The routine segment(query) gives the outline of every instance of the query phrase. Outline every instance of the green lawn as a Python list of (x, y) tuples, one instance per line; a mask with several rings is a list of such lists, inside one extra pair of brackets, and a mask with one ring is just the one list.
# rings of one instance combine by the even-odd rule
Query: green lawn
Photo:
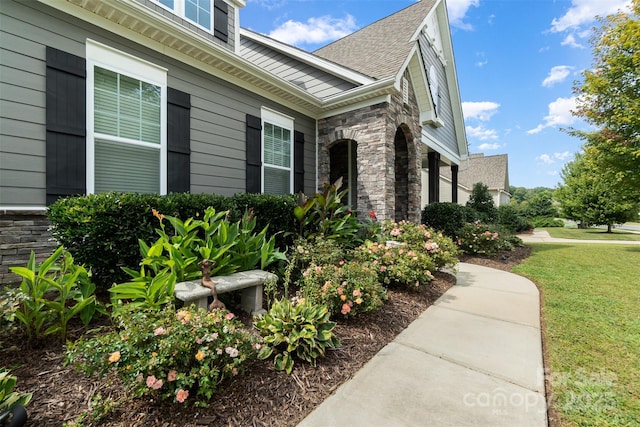
[(526, 276), (539, 284), (543, 297), (543, 317), (546, 325), (544, 332), (550, 364), (550, 378), (552, 386), (551, 402), (560, 415), (563, 426), (640, 426), (640, 245), (578, 245), (542, 243), (533, 245), (532, 255), (522, 264), (514, 268), (513, 272)]
[(607, 233), (605, 229), (598, 228), (582, 229), (574, 229), (558, 227), (548, 227), (540, 229), (548, 231), (551, 237), (558, 238), (563, 238), (583, 240), (613, 240), (636, 241), (640, 241), (640, 233), (633, 233), (614, 229), (612, 233)]

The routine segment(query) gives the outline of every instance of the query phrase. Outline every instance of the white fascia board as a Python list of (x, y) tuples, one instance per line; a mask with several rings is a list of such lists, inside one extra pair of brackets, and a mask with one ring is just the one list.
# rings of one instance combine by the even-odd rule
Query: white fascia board
[[(153, 27), (157, 27), (178, 37), (186, 43), (208, 52), (230, 65), (250, 73), (255, 77), (291, 94), (316, 108), (321, 108), (321, 100), (298, 87), (258, 67), (234, 53), (185, 28), (168, 18), (134, 1), (124, 2), (116, 0), (101, 0), (102, 5), (109, 5)], [(44, 4), (123, 37), (215, 76), (267, 98), (273, 99), (274, 94), (268, 91), (252, 85), (241, 79), (149, 38), (107, 19), (98, 16), (82, 7), (65, 1), (55, 0), (37, 0)], [(313, 117), (318, 113), (303, 109), (298, 105), (279, 98), (276, 102)]]
[(356, 84), (365, 85), (376, 81), (375, 79), (315, 55), (292, 46), (283, 43), (262, 34), (241, 27), (239, 33), (244, 37), (254, 40), (284, 54), (314, 67), (320, 70), (331, 74)]
[(351, 100), (356, 101), (364, 96), (368, 98), (372, 96), (376, 93), (379, 95), (388, 94), (395, 90), (397, 90), (395, 77), (391, 77), (383, 80), (378, 80), (373, 83), (366, 85), (357, 87), (322, 99), (323, 103), (326, 108), (331, 108), (332, 105), (336, 106), (343, 103), (348, 102)]
[(317, 119), (322, 119), (345, 113), (378, 104), (383, 103), (390, 103), (391, 101), (390, 95), (381, 95), (381, 96), (370, 98), (344, 106), (329, 110), (327, 110), (323, 113), (318, 116)]
[[(417, 98), (420, 117), (420, 119), (423, 124), (430, 120), (436, 120), (435, 109), (426, 73), (426, 68), (421, 55), (419, 52), (419, 46), (417, 41), (406, 65), (412, 80), (412, 85)], [(404, 69), (404, 65), (398, 77), (401, 79)], [(426, 100), (420, 101), (420, 98), (426, 98)]]
[(450, 163), (458, 165), (462, 162), (465, 158), (455, 153), (435, 139), (433, 137), (423, 130), (422, 129), (421, 136), (421, 142), (428, 147), (429, 147), (436, 151), (446, 158)]
[[(463, 114), (461, 106), (461, 100), (457, 75), (455, 59), (450, 30), (446, 32), (447, 36), (442, 39), (444, 54), (448, 64), (445, 68), (453, 113), (460, 157), (464, 159), (468, 156), (468, 144), (467, 140)], [(440, 23), (443, 28), (450, 29), (449, 23), (448, 16), (444, 2), (440, 2), (436, 9)]]
[(235, 6), (239, 8), (244, 8), (246, 5), (246, 0), (224, 0), (226, 1), (234, 6)]

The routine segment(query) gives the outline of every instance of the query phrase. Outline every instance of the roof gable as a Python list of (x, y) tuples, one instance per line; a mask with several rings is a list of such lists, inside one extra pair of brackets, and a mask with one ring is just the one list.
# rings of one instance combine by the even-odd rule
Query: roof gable
[(508, 161), (508, 154), (488, 156), (481, 154), (473, 154), (469, 157), (468, 166), (463, 163), (460, 167), (458, 177), (459, 183), (471, 189), (475, 183), (481, 182), (490, 189), (495, 190), (504, 189), (508, 191), (509, 186)]
[(414, 47), (416, 33), (420, 31), (424, 25), (424, 21), (438, 0), (422, 0), (414, 4), (315, 51), (314, 54), (347, 67), (376, 79), (383, 79), (397, 76), (405, 64)]

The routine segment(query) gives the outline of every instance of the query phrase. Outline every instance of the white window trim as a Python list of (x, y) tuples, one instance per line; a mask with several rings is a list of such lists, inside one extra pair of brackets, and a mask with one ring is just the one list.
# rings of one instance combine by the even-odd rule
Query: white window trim
[(214, 5), (213, 0), (209, 0), (210, 6), (210, 28), (207, 28), (187, 17), (185, 13), (185, 0), (174, 0), (174, 9), (170, 8), (163, 4), (158, 0), (151, 0), (166, 10), (171, 12), (180, 18), (185, 20), (203, 30), (209, 33), (214, 34), (214, 15), (215, 9)]
[[(167, 69), (95, 41), (87, 38), (86, 43), (86, 118), (87, 134), (86, 157), (86, 182), (87, 194), (95, 194), (95, 141), (96, 135), (94, 131), (94, 67), (96, 66), (149, 83), (160, 86), (161, 90), (160, 111), (160, 161), (159, 194), (163, 195), (167, 193)], [(140, 141), (133, 141), (129, 139), (109, 136), (109, 140), (129, 143), (136, 145), (156, 148), (158, 144), (153, 144)]]
[[(261, 114), (262, 125), (261, 138), (261, 193), (264, 193), (264, 169), (265, 165), (264, 152), (264, 133), (265, 123), (269, 123), (281, 127), (290, 131), (290, 144), (291, 150), (289, 170), (289, 194), (293, 193), (294, 177), (294, 163), (295, 155), (294, 151), (295, 147), (294, 140), (294, 118), (265, 107), (261, 107)], [(268, 166), (272, 168), (286, 170), (288, 169), (277, 165), (268, 164)]]

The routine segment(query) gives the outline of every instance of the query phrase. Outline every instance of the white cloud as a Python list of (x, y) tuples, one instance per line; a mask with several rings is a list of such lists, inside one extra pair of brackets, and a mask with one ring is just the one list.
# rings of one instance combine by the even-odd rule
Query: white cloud
[(567, 160), (572, 154), (572, 153), (568, 151), (565, 151), (560, 153), (558, 152), (554, 153), (554, 158), (555, 158), (562, 161)]
[(357, 28), (354, 17), (348, 14), (343, 18), (334, 18), (329, 15), (309, 18), (306, 22), (301, 22), (290, 20), (285, 22), (268, 35), (275, 39), (291, 45), (317, 44), (329, 42), (339, 39), (355, 31)]
[(447, 3), (447, 7), (450, 23), (454, 27), (459, 28), (465, 30), (473, 30), (473, 25), (463, 22), (464, 19), (470, 7), (479, 7), (480, 0), (448, 0)]
[(494, 102), (484, 101), (479, 102), (462, 102), (463, 115), (465, 119), (476, 119), (482, 121), (488, 121), (498, 110), (500, 104)]
[(466, 126), (466, 132), (468, 136), (478, 139), (482, 141), (491, 140), (495, 140), (499, 138), (496, 131), (492, 129), (488, 129), (481, 125), (476, 127)]
[(568, 151), (563, 152), (556, 152), (552, 154), (543, 154), (536, 158), (536, 160), (549, 165), (553, 164), (557, 161), (564, 161), (569, 158), (572, 154)]
[(543, 154), (538, 157), (535, 159), (547, 164), (553, 164), (554, 162), (554, 161), (550, 155), (547, 154)]
[(573, 67), (564, 65), (559, 65), (561, 66), (556, 66), (552, 67), (550, 71), (548, 76), (543, 80), (542, 85), (544, 87), (550, 87), (557, 83), (562, 83), (570, 73)]
[(540, 124), (535, 128), (526, 132), (529, 134), (536, 134), (546, 128), (560, 126), (568, 126), (574, 123), (577, 119), (572, 115), (571, 111), (575, 109), (576, 105), (576, 97), (566, 98), (559, 97), (548, 105), (549, 110), (549, 114), (544, 117), (544, 123)]
[(561, 43), (562, 46), (567, 46), (575, 48), (583, 49), (586, 47), (585, 46), (577, 42), (574, 35), (569, 33)]
[(497, 143), (483, 143), (478, 146), (478, 149), (483, 151), (492, 150), (496, 150), (501, 147), (501, 145)]
[(562, 17), (553, 19), (551, 30), (553, 32), (562, 32), (568, 30), (575, 30), (594, 21), (596, 16), (604, 16), (615, 13), (619, 10), (623, 9), (630, 8), (631, 4), (631, 0), (572, 0), (572, 5)]

